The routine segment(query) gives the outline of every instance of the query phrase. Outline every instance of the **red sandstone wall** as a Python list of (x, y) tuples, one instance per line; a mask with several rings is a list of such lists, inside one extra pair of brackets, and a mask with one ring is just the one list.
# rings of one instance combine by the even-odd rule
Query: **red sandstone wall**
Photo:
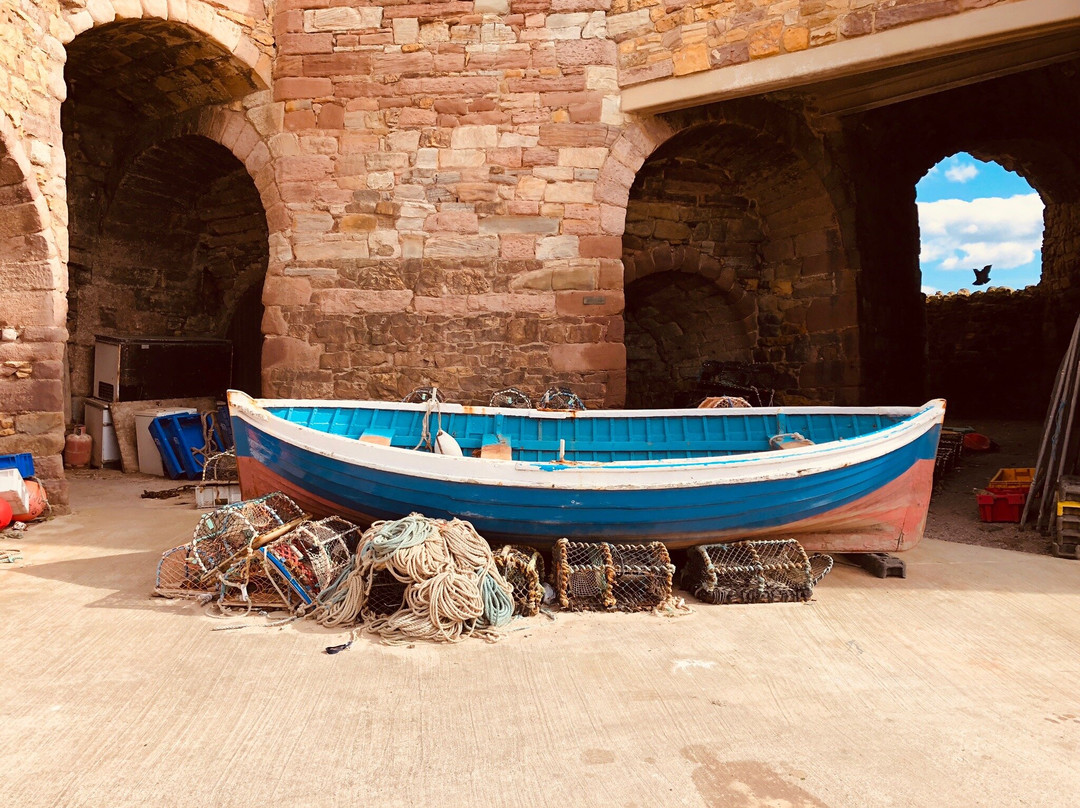
[(619, 403), (623, 394), (621, 235), (624, 212), (602, 201), (601, 169), (624, 121), (617, 104), (614, 44), (605, 38), (605, 0), (454, 2), (326, 9), (316, 0), (284, 0), (274, 21), (280, 50), (275, 67), (275, 98), (285, 103), (286, 154), (279, 163), (279, 185), (294, 222), (288, 274), (269, 278), (265, 299), (269, 332), (264, 359), (267, 388), (307, 395), (396, 396), (419, 384), (438, 383), (467, 400), (484, 400), (490, 392), (512, 383), (538, 393), (555, 380), (573, 383), (592, 403)]
[[(1052, 362), (1060, 361), (1059, 351), (1049, 348), (1043, 332), (1048, 290), (1040, 286), (1016, 291), (994, 287), (982, 292), (930, 296), (926, 302), (928, 363), (927, 396), (946, 398), (952, 417), (988, 416), (1038, 419), (1044, 417), (1052, 381)], [(1043, 358), (1051, 350), (1055, 356)]]
[(618, 43), (620, 84), (626, 86), (670, 76), (679, 76), (802, 50), (892, 29), (912, 23), (1017, 0), (797, 0), (612, 0), (608, 21), (610, 36)]
[(63, 262), (66, 252), (62, 151), (55, 148), (59, 132), (59, 101), (64, 89), (55, 79), (62, 63), (62, 48), (55, 34), (57, 4), (45, 1), (0, 6), (0, 453), (31, 452), (35, 458), (37, 475), (45, 482), (51, 499), (62, 513), (68, 501), (59, 455), (64, 439), (63, 355), (66, 277)]

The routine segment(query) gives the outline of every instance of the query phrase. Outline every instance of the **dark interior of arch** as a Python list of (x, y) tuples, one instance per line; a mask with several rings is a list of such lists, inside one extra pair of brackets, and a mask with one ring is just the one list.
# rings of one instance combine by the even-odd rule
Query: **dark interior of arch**
[(81, 104), (154, 118), (242, 97), (258, 89), (248, 68), (219, 45), (189, 26), (163, 20), (141, 19), (119, 21), (92, 28), (76, 37), (68, 46), (65, 76), (70, 97), (76, 97)]
[(784, 401), (853, 403), (857, 395), (855, 323), (853, 282), (843, 250), (837, 212), (820, 179), (792, 145), (763, 130), (735, 124), (705, 123), (690, 127), (661, 145), (642, 166), (631, 189), (623, 245), (626, 304), (627, 400), (631, 407), (661, 407), (683, 403), (695, 386), (703, 362), (713, 360), (767, 365), (765, 384), (779, 390)]
[[(71, 293), (70, 324), (73, 395), (89, 395), (93, 337), (98, 334), (113, 335), (227, 337), (236, 312), (252, 288), (258, 296), (267, 265), (269, 236), (259, 194), (243, 165), (227, 149), (202, 136), (187, 136), (167, 141), (143, 151), (127, 168), (101, 218), (89, 250), (80, 254), (80, 276)], [(237, 359), (258, 366), (258, 355), (246, 357), (238, 350)], [(258, 320), (249, 315), (244, 321), (258, 333)], [(259, 349), (244, 342), (250, 352)]]
[(756, 335), (756, 325), (753, 315), (744, 319), (738, 307), (732, 304), (732, 293), (724, 291), (713, 281), (699, 274), (680, 271), (651, 274), (633, 282), (626, 288), (625, 339), (628, 367), (633, 384), (628, 387), (627, 406), (631, 408), (663, 407), (691, 403), (683, 400), (693, 387), (701, 368), (703, 356), (723, 361), (752, 362)]
[[(218, 45), (188, 26), (164, 21), (140, 20), (110, 23), (81, 33), (69, 46), (65, 75), (70, 93), (62, 108), (69, 205), (69, 359), (73, 408), (78, 418), (82, 397), (90, 394), (94, 335), (220, 337), (241, 332), (248, 356), (237, 350), (237, 361), (259, 367), (261, 310), (252, 312), (251, 300), (258, 298), (268, 259), (268, 235), (265, 215), (258, 191), (242, 163), (224, 147), (201, 135), (176, 135), (186, 130), (177, 123), (205, 106), (231, 101), (257, 89), (249, 70)], [(237, 315), (243, 301), (246, 307), (244, 316)]]
[[(860, 286), (861, 338), (867, 403), (918, 403), (933, 395), (947, 398), (954, 416), (1043, 416), (1055, 372), (1080, 307), (1080, 155), (1075, 147), (1075, 107), (1080, 98), (1080, 62), (1071, 61), (992, 80), (845, 118), (844, 133), (851, 156), (858, 207), (858, 245), (864, 270)], [(1045, 203), (1042, 281), (1033, 289), (1011, 293), (999, 290), (926, 301), (920, 290), (919, 235), (914, 185), (932, 165), (962, 150), (1023, 175)]]

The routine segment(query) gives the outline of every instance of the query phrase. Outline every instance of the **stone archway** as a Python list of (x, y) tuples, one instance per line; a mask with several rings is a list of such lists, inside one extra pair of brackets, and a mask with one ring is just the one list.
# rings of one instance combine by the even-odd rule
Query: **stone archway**
[(31, 166), (6, 115), (0, 113), (0, 288), (4, 289), (0, 299), (0, 454), (30, 452), (34, 457), (36, 475), (46, 487), (51, 503), (63, 513), (68, 501), (61, 457), (64, 441), (63, 349), (66, 336), (64, 321), (66, 313), (63, 266), (54, 240), (49, 209), (36, 183)]
[[(90, 380), (95, 335), (115, 335), (225, 337), (241, 301), (249, 299), (252, 288), (260, 297), (268, 261), (267, 222), (258, 191), (244, 165), (227, 148), (203, 136), (185, 135), (155, 143), (132, 157), (105, 206), (83, 268), (90, 278), (71, 292), (71, 357), (72, 395), (78, 397), (93, 395)], [(258, 366), (259, 353), (246, 330), (243, 341), (248, 353), (238, 359)], [(256, 334), (261, 317), (253, 319)]]
[[(772, 384), (788, 402), (855, 403), (859, 397), (859, 355), (855, 285), (857, 261), (846, 226), (851, 201), (824, 156), (819, 143), (789, 112), (766, 102), (745, 102), (665, 115), (624, 133), (601, 172), (597, 195), (608, 209), (607, 232), (620, 234), (627, 307), (628, 400), (639, 403), (634, 384), (667, 392), (668, 397), (691, 386), (702, 363), (711, 359), (749, 361), (768, 365)], [(635, 314), (652, 308), (663, 320), (665, 309), (671, 311), (663, 325), (653, 317), (652, 331), (669, 333), (668, 346), (647, 362), (638, 350), (644, 344), (633, 331)], [(720, 296), (709, 283), (691, 283), (679, 275), (668, 276), (676, 289), (665, 291), (661, 282), (640, 283), (642, 276), (678, 268), (720, 280)], [(653, 306), (639, 295), (674, 295), (669, 303)], [(702, 296), (714, 298), (712, 313), (700, 304)], [(672, 350), (681, 339), (681, 352)]]
[[(83, 396), (89, 394), (93, 335), (130, 333), (165, 336), (224, 336), (239, 301), (261, 296), (265, 277), (279, 272), (288, 255), (289, 216), (277, 188), (268, 139), (281, 131), (283, 108), (260, 91), (269, 86), (268, 59), (234, 23), (219, 26), (191, 2), (187, 19), (104, 15), (69, 43), (67, 76), (70, 92), (62, 114), (68, 166), (71, 258), (70, 344), (73, 406), (77, 412)], [(248, 310), (244, 328), (261, 320)], [(249, 346), (260, 341), (262, 332), (243, 341)], [(253, 347), (247, 361), (261, 361)]]
[[(1072, 110), (1080, 97), (1076, 81), (1079, 59), (977, 83), (844, 118), (842, 132), (848, 143), (855, 192), (859, 198), (857, 225), (859, 249), (867, 271), (860, 282), (861, 335), (868, 389), (874, 390), (870, 403), (916, 403), (951, 392), (953, 411), (966, 416), (1020, 414), (1035, 418), (1043, 416), (1055, 372), (1080, 309), (1080, 162), (1076, 152)], [(961, 334), (953, 340), (954, 369), (940, 367), (946, 356), (935, 356), (935, 378), (948, 377), (948, 385), (932, 384), (927, 339), (927, 306), (921, 291), (919, 227), (914, 185), (940, 158), (963, 151), (995, 161), (1021, 174), (1045, 202), (1042, 281), (1030, 292), (979, 294), (949, 305), (952, 310), (935, 315), (950, 321)]]
[[(128, 23), (138, 21), (165, 22), (187, 27), (199, 33), (238, 63), (246, 68), (245, 72), (255, 77), (257, 89), (267, 89), (271, 84), (271, 63), (272, 47), (260, 46), (252, 35), (252, 25), (243, 25), (223, 15), (220, 10), (201, 0), (187, 0), (183, 3), (143, 2), (136, 0), (97, 0), (83, 4), (76, 0), (62, 15), (67, 28), (61, 32), (61, 42), (66, 45), (82, 34), (96, 27), (117, 23)], [(258, 16), (251, 18), (251, 22), (267, 30), (265, 15), (257, 5), (249, 10)]]
[(750, 363), (758, 340), (757, 308), (755, 300), (736, 282), (735, 273), (725, 268), (714, 258), (691, 248), (658, 246), (627, 261), (625, 330), (628, 376), (627, 407), (632, 408), (661, 408), (680, 405), (699, 374), (703, 356), (714, 360)]

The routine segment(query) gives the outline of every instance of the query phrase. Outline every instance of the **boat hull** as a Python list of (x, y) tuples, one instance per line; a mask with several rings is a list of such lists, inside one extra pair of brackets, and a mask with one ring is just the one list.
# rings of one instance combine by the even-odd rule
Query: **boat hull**
[[(334, 453), (300, 445), (233, 412), (242, 492), (247, 498), (279, 490), (294, 498), (302, 508), (316, 516), (339, 514), (363, 524), (420, 511), (427, 516), (469, 519), (488, 540), (520, 542), (543, 548), (564, 537), (587, 541), (662, 541), (672, 549), (741, 538), (796, 537), (810, 550), (837, 552), (893, 552), (911, 548), (921, 539), (930, 497), (940, 420), (892, 450), (833, 468), (774, 479), (705, 480), (690, 475), (686, 486), (641, 488), (630, 485), (589, 488), (587, 472), (577, 473), (573, 487), (560, 485), (562, 471), (549, 474), (547, 485), (514, 485), (474, 479), (449, 479), (360, 463)], [(433, 470), (443, 461), (435, 456), (408, 452), (414, 464), (416, 456), (431, 458)]]

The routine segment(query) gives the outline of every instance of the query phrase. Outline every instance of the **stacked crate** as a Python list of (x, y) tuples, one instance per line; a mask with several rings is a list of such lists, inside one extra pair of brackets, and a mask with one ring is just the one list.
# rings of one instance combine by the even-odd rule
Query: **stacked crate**
[(1057, 490), (1056, 519), (1056, 529), (1052, 547), (1054, 555), (1059, 557), (1080, 559), (1080, 476), (1064, 476), (1059, 479)]
[(977, 500), (981, 520), (985, 522), (1019, 522), (1034, 476), (1034, 468), (1005, 468), (998, 471), (988, 484), (985, 490), (977, 492)]

